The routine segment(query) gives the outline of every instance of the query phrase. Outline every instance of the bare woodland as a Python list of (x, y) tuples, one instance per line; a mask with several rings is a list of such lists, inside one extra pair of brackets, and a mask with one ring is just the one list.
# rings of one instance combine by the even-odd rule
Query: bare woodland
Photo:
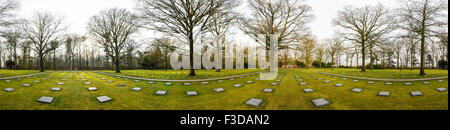
[[(328, 39), (318, 39), (310, 33), (309, 25), (313, 22), (315, 16), (312, 7), (306, 4), (304, 0), (152, 0), (136, 0), (136, 7), (132, 10), (117, 8), (105, 9), (89, 19), (86, 34), (74, 34), (67, 31), (68, 21), (56, 12), (37, 11), (30, 17), (19, 17), (14, 13), (20, 6), (20, 0), (0, 0), (0, 68), (13, 69), (37, 69), (42, 72), (46, 70), (88, 70), (111, 69), (119, 73), (121, 69), (170, 69), (169, 60), (171, 54), (177, 51), (189, 54), (190, 66), (190, 75), (195, 77), (194, 60), (194, 54), (199, 54), (207, 48), (215, 47), (224, 48), (233, 45), (233, 34), (241, 32), (254, 41), (257, 46), (265, 47), (268, 54), (269, 34), (279, 34), (277, 41), (279, 48), (279, 65), (297, 65), (304, 68), (359, 68), (363, 72), (369, 69), (421, 69), (420, 75), (426, 75), (425, 69), (448, 69), (448, 5), (446, 0), (405, 0), (399, 1), (400, 6), (395, 8), (389, 8), (382, 5), (368, 5), (359, 7), (347, 6), (336, 13), (332, 23), (335, 28), (329, 30), (335, 32), (335, 36)], [(154, 37), (143, 40), (134, 37), (142, 32), (154, 32)], [(248, 17), (236, 8), (244, 4), (249, 10)], [(211, 42), (218, 39), (219, 43)]]

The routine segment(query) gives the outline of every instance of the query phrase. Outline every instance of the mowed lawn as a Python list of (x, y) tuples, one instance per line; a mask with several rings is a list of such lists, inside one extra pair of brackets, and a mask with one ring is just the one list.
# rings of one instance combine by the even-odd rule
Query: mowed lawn
[(5, 77), (9, 77), (21, 75), (25, 75), (37, 73), (40, 71), (38, 70), (12, 70), (0, 69), (0, 78)]
[[(146, 78), (155, 79), (171, 79), (175, 80), (180, 79), (196, 79), (215, 78), (229, 76), (234, 75), (238, 75), (256, 72), (262, 71), (259, 69), (243, 69), (241, 70), (220, 70), (220, 72), (217, 72), (217, 70), (197, 70), (196, 73), (197, 77), (190, 77), (189, 74), (190, 70), (122, 70), (120, 74), (120, 75)], [(114, 72), (116, 71), (107, 70), (99, 71), (113, 74), (118, 74)]]
[(424, 78), (441, 77), (448, 76), (448, 70), (436, 69), (426, 69), (425, 71), (427, 75), (423, 76), (419, 75), (421, 70), (417, 69), (412, 69), (414, 70), (406, 69), (376, 69), (372, 70), (368, 69), (366, 71), (368, 72), (361, 72), (361, 69), (311, 69), (307, 71), (316, 72), (322, 72), (336, 74), (349, 76), (360, 77), (374, 78), (385, 79), (413, 79)]
[[(280, 69), (280, 74), (285, 73), (280, 82), (256, 80), (260, 75), (246, 76), (233, 80), (225, 79), (223, 83), (213, 81), (204, 85), (199, 82), (191, 82), (192, 86), (184, 86), (182, 82), (176, 82), (171, 86), (164, 85), (165, 82), (156, 82), (156, 84), (149, 84), (145, 81), (126, 80), (90, 72), (55, 72), (43, 74), (39, 77), (24, 78), (20, 81), (12, 78), (11, 82), (0, 81), (0, 89), (13, 88), (17, 90), (13, 92), (0, 91), (0, 110), (7, 110), (448, 110), (448, 91), (440, 92), (435, 89), (440, 88), (448, 88), (448, 79), (444, 79), (441, 83), (436, 80), (430, 81), (430, 85), (422, 82), (412, 82), (413, 86), (405, 86), (403, 82), (393, 82), (393, 85), (384, 85), (384, 82), (377, 81), (373, 84), (369, 84), (364, 79), (354, 83), (351, 79), (344, 80), (338, 77), (327, 76), (316, 72), (330, 72), (326, 69), (313, 69), (309, 70), (299, 69)], [(259, 107), (250, 106), (245, 104), (251, 97), (265, 100)], [(330, 102), (329, 106), (315, 107), (311, 100), (323, 98)], [(49, 104), (36, 102), (42, 96), (54, 97), (53, 103)], [(209, 73), (209, 75), (227, 75), (227, 70), (216, 72), (200, 70), (196, 73)], [(104, 103), (98, 103), (96, 97), (105, 95), (111, 97), (112, 101)], [(379, 91), (388, 91), (392, 93), (389, 97), (376, 96)], [(158, 96), (153, 93), (159, 90), (165, 90), (169, 93), (165, 96)], [(413, 91), (421, 91), (425, 96), (414, 97), (409, 94)], [(197, 91), (199, 96), (187, 96), (186, 91)], [(274, 88), (273, 93), (262, 93), (263, 88)], [(230, 70), (238, 74), (246, 73), (250, 70)], [(364, 89), (361, 93), (352, 92), (353, 87)], [(225, 92), (219, 93), (215, 92), (214, 88), (224, 88)], [(315, 89), (313, 93), (304, 93), (305, 88)], [(62, 88), (60, 92), (49, 91), (54, 87)], [(98, 91), (88, 91), (88, 87), (97, 87)], [(135, 87), (144, 88), (140, 91), (131, 91)], [(297, 81), (295, 74), (297, 74), (304, 81)], [(126, 87), (117, 87), (118, 83), (126, 84)], [(33, 85), (30, 87), (21, 87), (25, 83)], [(155, 75), (161, 75), (161, 71), (154, 71)], [(343, 84), (343, 87), (334, 87), (338, 83)], [(240, 88), (234, 87), (235, 84), (243, 84)], [(251, 84), (246, 84), (245, 81), (256, 81)], [(146, 70), (145, 74), (153, 74), (153, 72)], [(58, 82), (65, 82), (65, 85), (57, 85)], [(83, 82), (91, 82), (91, 85), (84, 85)], [(297, 83), (308, 83), (302, 87)], [(277, 86), (271, 86), (275, 82), (280, 84)], [(34, 84), (35, 79), (42, 82)], [(82, 77), (86, 78), (89, 81), (82, 81)], [(172, 74), (162, 74), (166, 77)], [(60, 79), (68, 79), (65, 81), (60, 81)], [(327, 79), (330, 83), (324, 83)], [(108, 84), (107, 81), (115, 81)]]

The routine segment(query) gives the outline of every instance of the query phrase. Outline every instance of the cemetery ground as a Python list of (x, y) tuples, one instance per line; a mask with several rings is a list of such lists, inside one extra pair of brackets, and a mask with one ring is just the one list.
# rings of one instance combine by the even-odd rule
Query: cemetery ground
[[(448, 78), (422, 81), (407, 81), (403, 82), (389, 81), (375, 81), (347, 78), (325, 74), (321, 72), (360, 77), (391, 79), (409, 79), (443, 77), (448, 76), (448, 70), (427, 70), (428, 76), (424, 77), (416, 76), (418, 70), (374, 70), (362, 73), (355, 69), (280, 69), (279, 79), (273, 80), (258, 80), (259, 75), (239, 76), (232, 79), (228, 78), (219, 80), (192, 82), (170, 82), (152, 81), (107, 75), (106, 71), (51, 71), (33, 76), (0, 80), (0, 110), (448, 110)], [(121, 75), (140, 77), (152, 79), (198, 79), (217, 78), (222, 76), (237, 75), (256, 72), (259, 70), (222, 70), (222, 72), (215, 72), (215, 70), (200, 70), (196, 71), (199, 76), (190, 78), (182, 76), (188, 72), (171, 70), (167, 71), (145, 70), (125, 70)], [(38, 101), (42, 96), (54, 98), (50, 103), (45, 103), (45, 100)], [(16, 74), (29, 74), (34, 72), (22, 71), (11, 71), (7, 71)], [(380, 92), (388, 92), (389, 95), (379, 96)], [(158, 95), (157, 91), (166, 92), (165, 95)], [(222, 92), (215, 92), (219, 88), (223, 88)], [(12, 87), (13, 91), (7, 92), (8, 88)]]

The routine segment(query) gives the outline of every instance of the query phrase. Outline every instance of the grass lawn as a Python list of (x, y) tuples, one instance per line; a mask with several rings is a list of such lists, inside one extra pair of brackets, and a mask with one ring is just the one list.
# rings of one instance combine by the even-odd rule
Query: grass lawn
[(0, 69), (0, 78), (5, 77), (9, 77), (21, 75), (26, 75), (30, 74), (37, 73), (40, 71), (38, 70), (12, 70)]
[(377, 78), (382, 79), (413, 79), (424, 78), (437, 77), (441, 77), (448, 76), (448, 70), (434, 69), (428, 69), (424, 71), (428, 74), (424, 76), (420, 76), (420, 70), (418, 69), (411, 70), (409, 69), (401, 69), (403, 70), (395, 69), (376, 69), (372, 70), (368, 69), (366, 71), (368, 72), (361, 72), (361, 69), (311, 69), (307, 71), (316, 72), (322, 72), (335, 74), (351, 76), (358, 77)]
[[(197, 79), (212, 78), (223, 77), (233, 75), (237, 75), (244, 74), (261, 71), (260, 69), (246, 69), (242, 70), (221, 70), (221, 72), (216, 72), (216, 70), (196, 70), (196, 73), (197, 77), (190, 77), (189, 75), (189, 71), (191, 70), (122, 70), (120, 74), (121, 75), (139, 77), (154, 79), (175, 79), (173, 80), (180, 79)], [(100, 72), (104, 72), (116, 74), (115, 71), (109, 70), (105, 70)]]
[[(184, 86), (182, 82), (176, 82), (171, 86), (164, 85), (165, 82), (156, 82), (156, 84), (148, 84), (146, 80), (137, 82), (132, 79), (126, 80), (122, 78), (111, 77), (91, 72), (55, 72), (43, 74), (39, 77), (24, 78), (20, 81), (14, 79), (10, 82), (0, 81), (0, 110), (448, 110), (448, 91), (440, 92), (435, 88), (448, 88), (448, 78), (440, 82), (436, 80), (430, 81), (430, 85), (422, 82), (412, 82), (413, 86), (405, 86), (403, 82), (393, 82), (393, 85), (384, 85), (384, 82), (377, 81), (373, 84), (369, 84), (365, 81), (354, 82), (350, 79), (344, 80), (315, 72), (333, 72), (327, 69), (280, 69), (280, 74), (284, 73), (278, 86), (271, 86), (275, 81), (256, 81), (259, 75), (247, 76), (233, 80), (225, 79), (223, 83), (212, 81), (208, 84), (204, 85), (199, 82), (191, 82), (192, 86)], [(205, 75), (209, 78), (253, 72), (257, 70), (225, 70), (219, 73), (214, 70), (198, 70), (199, 78)], [(145, 77), (149, 75), (160, 76), (170, 77), (178, 71), (160, 71), (140, 70), (134, 71), (126, 70), (123, 75), (130, 75), (135, 74), (141, 77)], [(259, 107), (250, 106), (245, 104), (251, 97), (265, 100)], [(322, 97), (331, 103), (329, 105), (318, 107), (314, 106), (311, 101)], [(53, 103), (49, 104), (36, 102), (42, 96), (54, 97)], [(98, 103), (96, 97), (105, 95), (111, 97), (112, 101), (104, 103)], [(167, 90), (168, 94), (164, 96), (153, 95), (157, 90)], [(392, 94), (388, 97), (377, 96), (379, 91), (388, 91)], [(421, 91), (425, 96), (414, 97), (409, 94), (413, 91)], [(197, 91), (199, 96), (187, 96), (186, 91)], [(273, 93), (262, 93), (263, 88), (274, 88)], [(352, 92), (353, 87), (364, 89), (361, 93)], [(225, 92), (219, 93), (215, 92), (214, 88), (224, 88)], [(54, 87), (60, 87), (62, 91), (56, 92), (49, 90)], [(311, 93), (302, 92), (306, 88), (311, 88), (315, 91)], [(9, 92), (3, 91), (4, 88), (13, 88), (17, 91)], [(88, 87), (97, 87), (98, 91), (88, 91)], [(140, 91), (131, 91), (135, 87), (144, 88)], [(243, 87), (237, 88), (232, 85), (241, 83)], [(251, 80), (256, 82), (248, 85), (244, 82)], [(21, 87), (24, 83), (33, 85), (30, 87)], [(128, 85), (124, 87), (115, 86), (119, 83)], [(305, 81), (297, 81), (296, 76), (300, 77)], [(343, 84), (343, 87), (334, 87), (338, 83)], [(91, 82), (91, 85), (84, 85), (83, 82)], [(297, 83), (308, 83), (302, 87)], [(339, 69), (338, 72), (352, 71)], [(57, 85), (58, 82), (64, 82), (64, 85)], [(34, 84), (35, 79), (42, 82)], [(89, 81), (82, 81), (82, 77), (86, 78)], [(387, 74), (393, 70), (385, 70)], [(324, 83), (325, 79), (332, 83)], [(181, 79), (181, 76), (173, 79)], [(115, 81), (108, 84), (107, 81)], [(447, 73), (436, 73), (446, 75)], [(64, 78), (68, 80), (59, 81)], [(187, 70), (182, 72), (186, 74)]]

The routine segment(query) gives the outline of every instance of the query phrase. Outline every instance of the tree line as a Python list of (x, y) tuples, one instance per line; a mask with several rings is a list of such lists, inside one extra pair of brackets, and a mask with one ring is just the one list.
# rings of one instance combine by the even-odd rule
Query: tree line
[[(275, 40), (278, 44), (280, 64), (294, 64), (308, 68), (312, 67), (323, 68), (337, 68), (341, 67), (366, 69), (389, 68), (421, 68), (420, 74), (425, 76), (425, 68), (447, 68), (448, 54), (448, 17), (446, 12), (449, 6), (445, 0), (402, 0), (398, 8), (389, 8), (382, 5), (368, 5), (360, 7), (347, 6), (339, 11), (333, 21), (335, 28), (335, 37), (328, 39), (318, 39), (310, 33), (308, 26), (314, 18), (314, 13), (311, 7), (302, 0), (249, 0), (245, 1), (233, 0), (138, 0), (134, 10), (119, 8), (105, 9), (89, 19), (87, 26), (87, 34), (81, 35), (68, 33), (64, 17), (48, 11), (37, 11), (29, 18), (19, 18), (13, 13), (21, 4), (16, 0), (1, 0), (0, 5), (0, 67), (11, 69), (38, 69), (42, 72), (46, 69), (68, 69), (72, 70), (95, 69), (113, 69), (118, 73), (123, 69), (170, 69), (170, 55), (177, 51), (189, 54), (190, 66), (190, 75), (195, 77), (194, 62), (194, 53), (200, 53), (211, 47), (225, 48), (232, 45), (233, 35), (237, 31), (241, 31), (261, 47), (266, 48), (266, 56), (269, 56), (270, 34), (276, 34), (280, 36)], [(138, 41), (134, 36), (144, 31), (152, 31), (157, 37), (147, 40)], [(236, 8), (244, 3), (249, 11), (243, 11)], [(87, 44), (89, 40), (96, 44)]]

